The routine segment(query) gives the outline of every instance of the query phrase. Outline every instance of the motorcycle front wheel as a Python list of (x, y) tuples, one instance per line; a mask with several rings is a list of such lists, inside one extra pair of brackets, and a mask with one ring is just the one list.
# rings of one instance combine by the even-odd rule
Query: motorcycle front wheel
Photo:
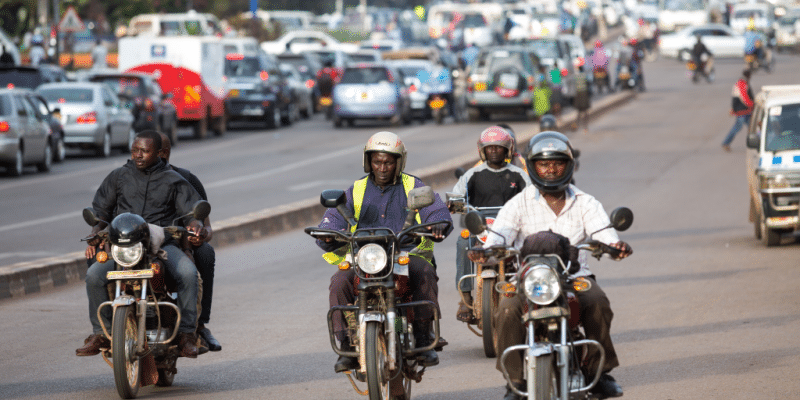
[(365, 341), (367, 381), (368, 385), (368, 394), (370, 400), (389, 400), (389, 387), (390, 373), (388, 363), (386, 340), (382, 323), (375, 321), (368, 321), (366, 327), (366, 341)]
[(554, 354), (546, 354), (535, 358), (535, 363), (536, 373), (532, 400), (556, 400), (559, 398), (557, 389), (558, 385), (556, 377), (556, 371), (554, 367)]
[(497, 293), (494, 289), (494, 279), (484, 279), (482, 283), (482, 308), (481, 312), (482, 326), (482, 333), (484, 352), (487, 358), (492, 358), (496, 357), (496, 331), (493, 327), (492, 322), (492, 315), (497, 307), (498, 301)]
[(141, 372), (141, 367), (139, 360), (136, 356), (138, 323), (136, 316), (134, 305), (117, 307), (114, 313), (112, 332), (112, 352), (114, 376), (117, 390), (120, 397), (124, 399), (131, 399), (136, 397), (139, 388)]

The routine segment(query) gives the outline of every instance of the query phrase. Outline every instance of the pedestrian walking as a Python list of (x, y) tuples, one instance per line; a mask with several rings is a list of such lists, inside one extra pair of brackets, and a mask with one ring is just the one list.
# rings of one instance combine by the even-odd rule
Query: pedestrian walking
[(749, 69), (745, 69), (740, 78), (733, 87), (732, 94), (732, 113), (736, 118), (733, 126), (722, 143), (722, 148), (729, 153), (731, 143), (743, 126), (748, 126), (754, 105), (752, 89), (750, 85), (750, 79), (751, 73)]
[(574, 125), (574, 129), (578, 129), (579, 127), (583, 127), (583, 132), (588, 134), (588, 111), (590, 107), (590, 102), (589, 83), (586, 75), (584, 71), (584, 66), (581, 65), (575, 79), (576, 85), (576, 93), (573, 101), (573, 105), (577, 112), (577, 117)]

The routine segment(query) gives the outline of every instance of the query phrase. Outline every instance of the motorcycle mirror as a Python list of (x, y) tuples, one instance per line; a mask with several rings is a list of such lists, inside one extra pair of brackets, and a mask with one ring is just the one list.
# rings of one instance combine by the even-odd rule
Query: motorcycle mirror
[(484, 217), (480, 213), (472, 211), (465, 215), (464, 222), (467, 228), (471, 234), (476, 235), (480, 234), (486, 230), (486, 225)]
[(336, 189), (329, 189), (322, 192), (320, 196), (320, 202), (324, 207), (329, 208), (334, 208), (341, 204), (346, 204), (346, 196), (345, 191)]
[(407, 204), (409, 209), (414, 210), (418, 210), (427, 207), (434, 203), (435, 199), (435, 194), (430, 186), (425, 186), (423, 187), (416, 188), (409, 191), (408, 196)]
[(199, 200), (193, 205), (192, 214), (195, 219), (202, 221), (210, 215), (211, 207), (209, 202), (204, 200)]
[(633, 220), (633, 213), (629, 208), (625, 207), (619, 207), (612, 211), (610, 216), (611, 224), (617, 231), (624, 231), (628, 229), (632, 224)]
[(464, 175), (466, 171), (462, 167), (458, 167), (454, 172), (456, 178), (459, 179)]
[(94, 226), (101, 222), (97, 217), (96, 213), (92, 207), (88, 207), (83, 209), (82, 215), (84, 220), (88, 225), (93, 227)]

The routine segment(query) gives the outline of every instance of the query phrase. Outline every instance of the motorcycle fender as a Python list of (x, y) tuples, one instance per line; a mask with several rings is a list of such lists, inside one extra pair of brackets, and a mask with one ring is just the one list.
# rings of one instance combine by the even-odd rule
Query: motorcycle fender
[(485, 269), (480, 274), (482, 279), (488, 279), (497, 278), (498, 274), (497, 271), (490, 269)]
[(368, 312), (359, 316), (359, 325), (363, 322), (374, 321), (383, 323), (385, 320), (385, 315), (381, 313), (377, 312)]
[(114, 307), (123, 306), (128, 306), (134, 304), (136, 300), (133, 296), (127, 295), (120, 295), (122, 296), (116, 298), (113, 302), (112, 306)]
[(539, 357), (545, 355), (554, 353), (554, 349), (552, 345), (541, 345), (537, 344), (532, 350), (532, 353), (534, 357)]

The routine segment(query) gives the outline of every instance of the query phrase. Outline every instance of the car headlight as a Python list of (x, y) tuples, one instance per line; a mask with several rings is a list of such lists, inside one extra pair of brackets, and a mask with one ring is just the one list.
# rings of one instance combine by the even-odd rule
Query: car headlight
[(525, 295), (534, 303), (540, 305), (547, 305), (553, 302), (559, 296), (561, 291), (559, 279), (553, 269), (544, 265), (535, 265), (526, 272), (523, 278), (523, 287)]
[(372, 243), (364, 246), (357, 252), (356, 262), (359, 268), (364, 272), (368, 274), (375, 274), (381, 271), (387, 264), (387, 255), (385, 250), (379, 245)]
[(111, 250), (112, 256), (116, 263), (124, 267), (131, 267), (137, 264), (141, 259), (143, 255), (143, 245), (141, 242), (131, 246), (125, 247), (114, 245), (112, 245)]

